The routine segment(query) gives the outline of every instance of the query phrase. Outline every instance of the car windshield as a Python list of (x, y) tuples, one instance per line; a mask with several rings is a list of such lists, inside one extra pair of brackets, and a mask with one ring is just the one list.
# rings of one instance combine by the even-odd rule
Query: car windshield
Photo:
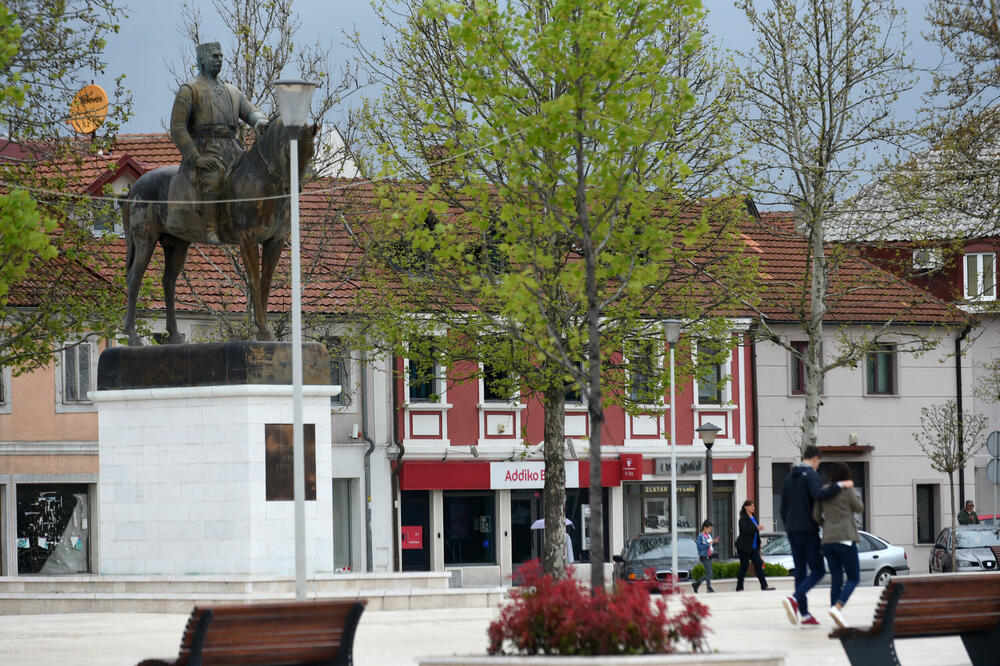
[[(632, 547), (629, 559), (638, 561), (668, 559), (672, 557), (671, 537), (666, 535), (657, 538), (641, 539), (635, 541)], [(678, 539), (678, 557), (698, 557), (697, 546), (693, 540), (683, 537)]]
[(775, 538), (761, 548), (762, 555), (778, 556), (779, 555), (787, 555), (791, 554), (789, 542), (786, 536), (781, 536)]
[(958, 548), (967, 548), (984, 547), (1000, 545), (1000, 529), (992, 530), (958, 530)]

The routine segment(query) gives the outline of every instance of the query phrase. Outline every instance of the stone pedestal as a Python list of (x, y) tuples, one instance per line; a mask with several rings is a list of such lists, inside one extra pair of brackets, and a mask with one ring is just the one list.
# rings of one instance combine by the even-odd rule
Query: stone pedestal
[[(292, 430), (291, 348), (289, 344), (240, 342), (137, 348), (114, 348), (103, 353), (99, 365), (98, 392), (100, 478), (98, 487), (99, 571), (103, 574), (294, 574), (294, 503), (291, 498), (291, 434), (285, 446), (275, 445), (274, 432)], [(307, 345), (304, 351), (304, 423), (315, 427), (315, 499), (306, 501), (306, 559), (309, 574), (333, 570), (332, 477), (329, 397), (340, 389), (329, 385), (328, 356), (321, 345)], [(272, 434), (271, 455), (267, 454), (266, 430)]]

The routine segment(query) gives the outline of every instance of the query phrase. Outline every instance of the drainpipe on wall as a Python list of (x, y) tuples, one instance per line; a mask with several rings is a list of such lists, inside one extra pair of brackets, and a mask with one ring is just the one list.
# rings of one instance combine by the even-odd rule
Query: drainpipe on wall
[(372, 546), (373, 540), (372, 536), (371, 483), (371, 474), (370, 457), (375, 448), (375, 444), (368, 432), (368, 421), (367, 366), (367, 351), (362, 348), (361, 357), (361, 383), (360, 387), (361, 395), (361, 414), (363, 438), (369, 445), (364, 457), (365, 495), (366, 502), (365, 511), (366, 535), (366, 572), (373, 572)]
[(753, 489), (753, 499), (760, 507), (759, 486), (759, 478), (760, 474), (759, 463), (759, 448), (760, 444), (759, 437), (758, 404), (758, 374), (756, 370), (757, 365), (756, 342), (757, 329), (755, 324), (750, 327), (749, 333), (750, 355), (751, 391), (751, 417), (753, 421), (753, 450), (752, 454), (754, 478)]
[[(971, 330), (971, 325), (966, 325), (955, 341), (956, 374), (957, 438), (959, 460), (964, 456), (964, 433), (963, 410), (963, 402), (962, 355), (961, 344)], [(959, 506), (965, 507), (965, 465), (959, 469)]]
[[(405, 451), (399, 431), (398, 404), (398, 384), (393, 373), (392, 378), (392, 406), (393, 440), (398, 448), (398, 452), (395, 458), (395, 464), (391, 471), (392, 497), (393, 553), (394, 571), (402, 571), (401, 564), (400, 534), (401, 522), (400, 514), (401, 510), (400, 503), (399, 478), (401, 471), (401, 462)], [(392, 362), (393, 372), (395, 369), (395, 358)]]

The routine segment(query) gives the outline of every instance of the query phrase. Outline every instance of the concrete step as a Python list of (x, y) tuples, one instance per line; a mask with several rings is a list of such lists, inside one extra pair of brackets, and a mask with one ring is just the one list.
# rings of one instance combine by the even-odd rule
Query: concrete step
[[(142, 576), (81, 574), (61, 576), (16, 576), (0, 577), (0, 594), (8, 593), (51, 594), (82, 593), (86, 594), (105, 593), (143, 594), (150, 593), (174, 593), (179, 590), (193, 594), (230, 594), (245, 595), (263, 593), (294, 593), (294, 578), (290, 576), (221, 576), (203, 575), (181, 576)], [(452, 576), (445, 572), (408, 572), (387, 574), (348, 573), (342, 574), (317, 574), (310, 577), (306, 584), (310, 592), (324, 596), (355, 596), (358, 590), (444, 590), (449, 588)]]
[[(179, 590), (171, 593), (161, 592), (134, 593), (118, 592), (0, 592), (0, 615), (62, 613), (126, 612), (152, 613), (189, 613), (195, 605), (233, 605), (294, 600), (294, 592), (256, 592), (247, 594), (201, 593), (183, 592)], [(309, 591), (308, 598), (360, 598), (368, 600), (368, 610), (412, 610), (442, 608), (492, 608), (497, 606), (509, 591), (504, 588), (465, 588), (461, 589), (421, 589), (405, 590), (359, 589), (356, 594), (328, 595)]]

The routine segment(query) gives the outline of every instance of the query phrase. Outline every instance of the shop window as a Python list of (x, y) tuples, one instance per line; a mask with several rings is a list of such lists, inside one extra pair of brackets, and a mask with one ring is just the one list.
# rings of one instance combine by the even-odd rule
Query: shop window
[(990, 301), (996, 299), (995, 253), (970, 253), (965, 255), (964, 270), (964, 298), (969, 300)]
[(495, 505), (493, 492), (443, 492), (444, 545), (444, 565), (481, 564), (496, 564), (494, 531), (495, 525)]
[(881, 344), (867, 354), (866, 360), (867, 390), (867, 395), (893, 395), (897, 394), (896, 385), (896, 354), (895, 345), (887, 344)]
[(351, 571), (353, 567), (351, 547), (352, 520), (353, 514), (352, 491), (352, 479), (346, 478), (336, 478), (332, 479), (333, 487), (333, 514), (334, 540), (334, 567), (336, 571)]
[(938, 496), (939, 484), (916, 484), (916, 528), (918, 544), (928, 544), (933, 543), (938, 530)]
[(17, 506), (17, 532), (16, 537), (18, 574), (58, 574), (83, 573), (88, 571), (89, 549), (90, 544), (88, 486), (81, 484), (18, 484), (16, 488)]

